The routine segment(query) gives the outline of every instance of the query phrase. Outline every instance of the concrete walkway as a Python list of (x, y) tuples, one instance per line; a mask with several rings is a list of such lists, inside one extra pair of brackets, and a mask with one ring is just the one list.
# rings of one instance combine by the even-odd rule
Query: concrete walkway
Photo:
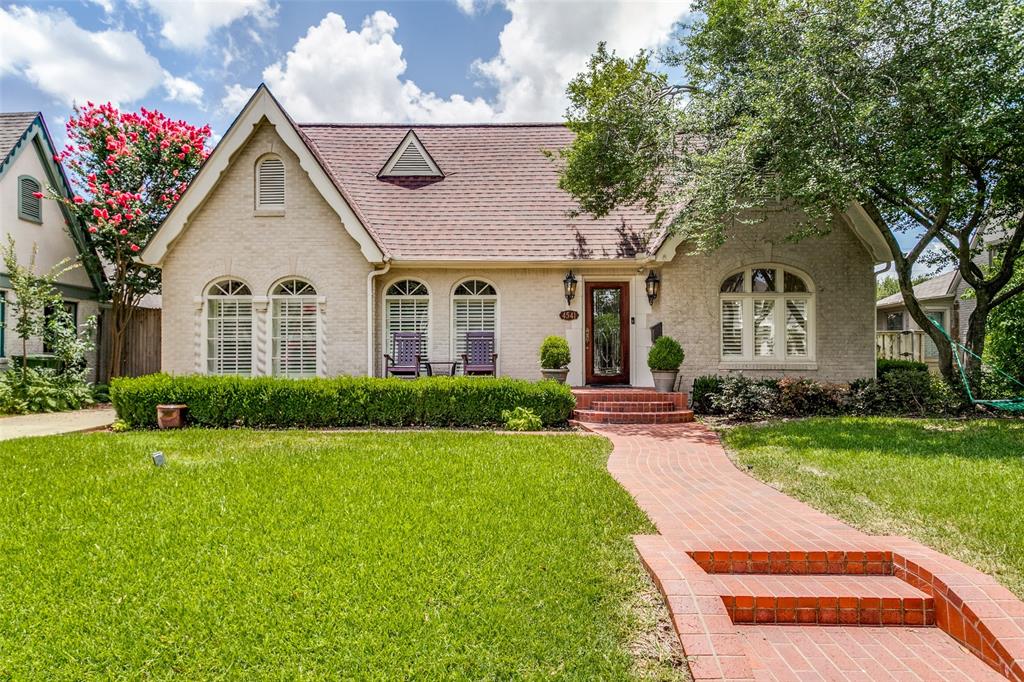
[(113, 408), (104, 407), (65, 412), (22, 415), (9, 417), (0, 417), (0, 441), (24, 437), (52, 435), (102, 429), (113, 423), (117, 416)]
[(869, 536), (805, 505), (739, 471), (728, 458), (716, 435), (699, 424), (593, 427), (615, 444), (608, 468), (650, 516), (661, 535), (635, 537), (637, 549), (665, 599), (695, 680), (1024, 680), (1024, 604), (991, 577), (906, 538)]

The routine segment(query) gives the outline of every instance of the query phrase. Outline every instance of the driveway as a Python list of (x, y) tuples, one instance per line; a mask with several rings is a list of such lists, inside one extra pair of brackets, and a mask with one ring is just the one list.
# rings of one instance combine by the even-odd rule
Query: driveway
[(24, 437), (40, 436), (96, 430), (108, 427), (116, 418), (115, 410), (110, 407), (98, 407), (74, 411), (0, 417), (0, 441)]

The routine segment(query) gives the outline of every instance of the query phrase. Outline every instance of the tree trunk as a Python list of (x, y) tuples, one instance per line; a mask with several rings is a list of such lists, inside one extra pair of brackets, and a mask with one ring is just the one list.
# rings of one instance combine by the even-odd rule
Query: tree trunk
[(978, 397), (981, 387), (981, 362), (978, 358), (983, 356), (988, 317), (990, 312), (989, 299), (984, 292), (976, 292), (976, 306), (969, 319), (967, 332), (965, 338), (965, 345), (976, 357), (965, 353), (964, 368), (972, 391)]
[(958, 378), (953, 366), (953, 357), (951, 344), (945, 335), (937, 329), (920, 305), (913, 293), (912, 272), (912, 264), (905, 261), (896, 265), (898, 278), (905, 305), (911, 316), (922, 330), (931, 338), (936, 347), (938, 355), (938, 367), (944, 379), (952, 386), (957, 387)]
[(126, 314), (124, 303), (116, 298), (113, 298), (111, 308), (111, 355), (110, 378), (121, 376), (124, 370), (125, 346), (125, 339), (130, 315)]

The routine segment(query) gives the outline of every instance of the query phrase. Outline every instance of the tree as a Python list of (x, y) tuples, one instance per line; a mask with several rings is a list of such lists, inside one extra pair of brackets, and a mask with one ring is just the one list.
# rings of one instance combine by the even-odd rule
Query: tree
[[(876, 300), (880, 300), (887, 297), (900, 292), (900, 284), (897, 278), (891, 276), (888, 276), (876, 281)], [(912, 279), (912, 285), (916, 286), (927, 280), (929, 278), (924, 276), (919, 276)]]
[[(914, 265), (954, 266), (978, 297), (966, 334), (967, 346), (981, 356), (990, 312), (1024, 290), (1024, 284), (1010, 284), (1024, 241), (1024, 52), (1021, 48), (1024, 5), (1017, 0), (801, 0), (698, 0), (696, 22), (682, 28), (665, 61), (683, 69), (685, 82), (677, 85), (649, 69), (649, 53), (624, 60), (600, 46), (585, 71), (570, 83), (568, 121), (578, 137), (563, 155), (562, 187), (576, 196), (584, 210), (600, 215), (619, 205), (637, 203), (657, 212), (665, 225), (689, 239), (696, 250), (713, 249), (724, 241), (724, 218), (749, 219), (746, 210), (784, 197), (803, 211), (792, 236), (801, 238), (827, 231), (832, 216), (858, 201), (875, 221), (893, 254), (899, 286), (910, 314), (936, 344), (943, 376), (955, 381), (950, 343), (929, 321), (912, 291)], [(1006, 231), (1006, 255), (999, 269), (987, 272), (974, 263), (981, 232), (998, 229)], [(968, 362), (972, 377), (977, 376), (977, 361)]]
[(22, 380), (25, 381), (27, 370), (27, 348), (28, 340), (33, 337), (44, 337), (47, 333), (47, 320), (45, 314), (46, 306), (60, 306), (63, 302), (54, 284), (59, 277), (79, 266), (70, 259), (63, 259), (45, 273), (36, 273), (37, 244), (33, 243), (31, 254), (27, 265), (19, 263), (13, 236), (8, 235), (8, 241), (2, 251), (2, 257), (15, 297), (13, 314), (15, 319), (14, 329), (22, 345), (21, 364)]
[[(987, 362), (1014, 377), (1019, 381), (1024, 382), (1024, 316), (1024, 294), (1018, 294), (993, 310), (989, 322), (989, 338), (985, 358)], [(1015, 286), (1024, 283), (1024, 268), (1018, 268), (1010, 285)], [(1019, 386), (1007, 386), (1012, 390), (1019, 390)]]
[(111, 332), (112, 376), (121, 375), (125, 353), (125, 333), (142, 297), (159, 290), (159, 270), (140, 264), (134, 257), (147, 243), (178, 200), (208, 154), (205, 146), (210, 133), (209, 126), (195, 127), (183, 121), (170, 119), (161, 113), (143, 108), (138, 112), (121, 112), (110, 104), (96, 105), (90, 102), (84, 107), (77, 107), (67, 124), (69, 144), (57, 157), (70, 171), (75, 189), (84, 192), (69, 199), (50, 187), (49, 198), (61, 201), (85, 226), (107, 272), (110, 303), (109, 321)]

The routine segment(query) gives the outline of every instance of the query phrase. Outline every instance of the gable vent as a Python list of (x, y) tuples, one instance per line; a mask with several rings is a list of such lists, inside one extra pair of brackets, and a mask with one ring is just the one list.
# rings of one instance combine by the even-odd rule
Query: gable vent
[(27, 176), (19, 178), (19, 200), (18, 209), (19, 217), (25, 220), (42, 223), (42, 218), (41, 199), (37, 198), (33, 194), (41, 191), (39, 183), (33, 178)]
[(285, 208), (285, 172), (284, 165), (281, 159), (274, 157), (262, 159), (257, 168), (257, 208)]
[(379, 175), (384, 177), (395, 176), (426, 176), (431, 177), (442, 176), (441, 172), (414, 132), (410, 130), (391, 156)]

